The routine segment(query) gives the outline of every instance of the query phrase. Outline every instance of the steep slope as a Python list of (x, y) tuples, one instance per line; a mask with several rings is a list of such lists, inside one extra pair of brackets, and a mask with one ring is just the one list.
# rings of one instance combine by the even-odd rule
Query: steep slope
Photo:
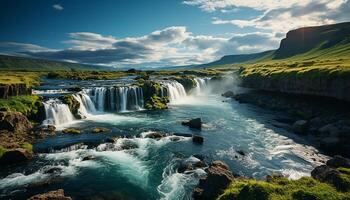
[(47, 71), (68, 70), (91, 70), (89, 71), (96, 70), (110, 70), (112, 69), (108, 67), (92, 66), (81, 64), (64, 62), (52, 61), (48, 60), (38, 59), (19, 57), (14, 56), (0, 55), (0, 70), (17, 70), (38, 71)]

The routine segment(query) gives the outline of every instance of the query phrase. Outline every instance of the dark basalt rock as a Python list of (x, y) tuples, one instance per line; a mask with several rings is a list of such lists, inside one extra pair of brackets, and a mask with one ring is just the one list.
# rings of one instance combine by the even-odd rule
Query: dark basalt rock
[(196, 144), (203, 144), (204, 140), (204, 138), (202, 136), (194, 135), (192, 137), (192, 142)]
[(217, 196), (222, 193), (223, 190), (226, 189), (233, 179), (234, 179), (235, 175), (230, 171), (228, 166), (224, 163), (221, 161), (214, 161), (214, 162), (210, 164), (209, 168), (206, 170), (207, 174), (204, 178), (200, 179), (198, 186), (193, 190), (192, 196), (194, 200), (207, 200), (216, 199)]
[(15, 149), (7, 150), (0, 158), (0, 165), (8, 165), (20, 163), (26, 162), (32, 159), (32, 153), (27, 151), (27, 150), (20, 148)]
[(346, 168), (350, 168), (350, 159), (348, 159), (338, 155), (335, 156), (331, 159), (326, 162), (327, 166), (328, 166), (335, 168), (343, 167)]
[(165, 137), (165, 134), (158, 132), (153, 132), (148, 134), (144, 137), (146, 138), (159, 139)]
[(193, 170), (199, 168), (203, 168), (207, 167), (207, 165), (204, 161), (193, 156), (195, 158), (193, 159), (187, 159), (181, 162), (179, 166), (177, 171), (180, 173), (185, 173), (186, 171)]
[(72, 198), (70, 197), (66, 197), (64, 194), (64, 190), (62, 189), (57, 189), (59, 190), (51, 191), (46, 193), (40, 194), (38, 194), (29, 198), (28, 200), (72, 200)]
[(326, 165), (316, 167), (311, 173), (311, 176), (316, 179), (322, 182), (325, 182), (331, 184), (339, 190), (342, 191), (346, 191), (350, 190), (350, 185), (349, 180), (348, 180), (342, 176), (342, 175), (337, 169), (333, 168), (330, 167)]
[(309, 126), (308, 122), (305, 120), (299, 120), (295, 122), (292, 127), (293, 131), (298, 134), (306, 134)]
[(197, 82), (195, 81), (193, 76), (181, 76), (179, 77), (175, 77), (174, 79), (182, 85), (183, 85), (183, 86), (186, 91), (187, 92), (191, 91), (191, 89), (195, 88), (197, 86)]
[(231, 98), (233, 98), (235, 94), (233, 94), (235, 93), (231, 91), (227, 91), (221, 95), (224, 97)]
[(58, 167), (50, 167), (52, 168), (44, 169), (43, 173), (48, 174), (60, 174), (62, 172), (62, 168)]
[(17, 83), (19, 84), (0, 84), (0, 99), (6, 99), (11, 96), (27, 95), (31, 95), (32, 93), (32, 92), (31, 88), (28, 88), (26, 84), (22, 83)]
[(85, 156), (82, 160), (83, 161), (93, 160), (96, 158), (94, 156), (90, 155), (89, 156)]
[(190, 126), (188, 127), (196, 129), (201, 129), (202, 123), (201, 118), (197, 118), (193, 119), (190, 119), (192, 120), (182, 122), (182, 125), (186, 126)]

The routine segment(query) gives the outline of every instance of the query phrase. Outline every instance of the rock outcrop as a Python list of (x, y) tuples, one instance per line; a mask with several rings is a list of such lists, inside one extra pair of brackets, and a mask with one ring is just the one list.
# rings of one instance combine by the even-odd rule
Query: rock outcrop
[(18, 133), (19, 132), (26, 132), (32, 129), (32, 125), (30, 121), (28, 120), (26, 116), (19, 112), (0, 112), (0, 130), (6, 130), (12, 132)]
[(19, 149), (13, 149), (5, 151), (3, 155), (0, 158), (0, 165), (8, 165), (20, 163), (26, 162), (32, 159), (32, 152), (29, 152), (28, 150), (21, 148), (17, 148)]
[(208, 169), (206, 170), (207, 174), (204, 178), (200, 179), (198, 186), (193, 190), (193, 194), (192, 195), (194, 200), (209, 200), (214, 199), (225, 190), (234, 178), (236, 176), (232, 173), (227, 165), (221, 161), (213, 161), (210, 165)]
[(66, 197), (63, 189), (57, 189), (59, 190), (52, 191), (46, 192), (48, 193), (40, 194), (36, 195), (29, 198), (28, 200), (72, 200), (72, 198), (70, 197)]
[(22, 83), (18, 83), (16, 84), (0, 84), (0, 99), (5, 99), (11, 96), (27, 95), (31, 95), (32, 93), (32, 92), (31, 88), (28, 88), (26, 84)]

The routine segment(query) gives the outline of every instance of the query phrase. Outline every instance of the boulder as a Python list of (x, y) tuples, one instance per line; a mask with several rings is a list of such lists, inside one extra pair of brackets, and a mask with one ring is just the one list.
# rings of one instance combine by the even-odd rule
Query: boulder
[(99, 133), (111, 131), (107, 128), (101, 127), (96, 127), (92, 129), (92, 133)]
[(194, 169), (207, 167), (207, 164), (199, 158), (192, 156), (187, 159), (181, 162), (179, 166), (177, 171), (180, 173), (183, 173), (189, 170), (194, 170)]
[(337, 168), (342, 167), (346, 168), (350, 168), (350, 159), (348, 159), (338, 155), (335, 156), (331, 159), (326, 162), (326, 165), (330, 167)]
[(235, 93), (231, 91), (227, 91), (221, 95), (224, 97), (231, 98), (233, 98), (235, 94), (233, 94)]
[(158, 132), (152, 132), (148, 134), (144, 137), (146, 138), (159, 139), (165, 137), (165, 134)]
[(31, 129), (33, 128), (31, 123), (27, 118), (26, 116), (19, 112), (0, 112), (0, 130), (5, 130), (13, 132), (27, 132)]
[(204, 140), (204, 138), (202, 136), (194, 135), (192, 137), (192, 142), (196, 144), (203, 144)]
[(201, 129), (202, 123), (201, 118), (197, 118), (193, 119), (190, 119), (192, 120), (182, 122), (182, 125), (186, 126), (190, 126), (188, 127), (196, 129)]
[(28, 150), (21, 148), (16, 148), (18, 149), (13, 149), (5, 151), (3, 155), (0, 158), (0, 164), (3, 165), (7, 165), (20, 163), (28, 161), (32, 159), (32, 152), (29, 152)]
[(308, 122), (305, 120), (299, 120), (295, 122), (292, 127), (293, 131), (298, 134), (306, 134), (308, 129)]
[(194, 200), (203, 200), (216, 199), (218, 195), (222, 193), (224, 189), (226, 189), (234, 178), (235, 176), (229, 169), (229, 168), (226, 164), (221, 161), (214, 161), (214, 162), (210, 164), (209, 168), (206, 170), (207, 174), (204, 178), (200, 179), (198, 186), (194, 189), (192, 195)]
[(79, 134), (82, 132), (80, 130), (73, 128), (65, 128), (67, 129), (63, 129), (62, 132), (68, 134)]
[(36, 195), (29, 198), (28, 200), (72, 200), (72, 198), (70, 197), (66, 197), (64, 194), (64, 190), (62, 189), (57, 189), (59, 190), (51, 191), (50, 191), (46, 193)]
[(311, 176), (316, 179), (322, 182), (325, 182), (331, 184), (341, 191), (348, 191), (350, 188), (350, 184), (348, 180), (342, 176), (342, 175), (337, 169), (329, 167), (330, 166), (324, 165), (322, 165), (317, 167), (311, 172)]
[(93, 160), (96, 158), (94, 156), (90, 155), (89, 156), (85, 156), (82, 160), (83, 161)]

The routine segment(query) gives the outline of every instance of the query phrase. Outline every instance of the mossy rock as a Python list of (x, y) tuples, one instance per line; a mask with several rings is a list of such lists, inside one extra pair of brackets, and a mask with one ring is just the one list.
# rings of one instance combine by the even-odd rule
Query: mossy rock
[(71, 95), (66, 95), (62, 97), (61, 98), (62, 102), (68, 105), (69, 108), (71, 112), (76, 119), (80, 119), (84, 118), (79, 114), (80, 103)]
[(91, 132), (94, 133), (99, 133), (106, 132), (110, 131), (110, 129), (102, 127), (96, 127), (94, 128), (93, 128)]
[(149, 110), (155, 110), (166, 109), (168, 108), (167, 104), (169, 101), (170, 100), (166, 97), (160, 97), (156, 95), (153, 95), (150, 100), (147, 101), (145, 105), (145, 108)]
[(193, 76), (178, 76), (174, 78), (175, 80), (181, 84), (182, 84), (186, 91), (186, 92), (190, 92), (189, 91), (197, 86), (197, 82), (195, 81)]
[(67, 128), (61, 131), (64, 133), (67, 134), (79, 134), (82, 132), (80, 130), (73, 128)]

